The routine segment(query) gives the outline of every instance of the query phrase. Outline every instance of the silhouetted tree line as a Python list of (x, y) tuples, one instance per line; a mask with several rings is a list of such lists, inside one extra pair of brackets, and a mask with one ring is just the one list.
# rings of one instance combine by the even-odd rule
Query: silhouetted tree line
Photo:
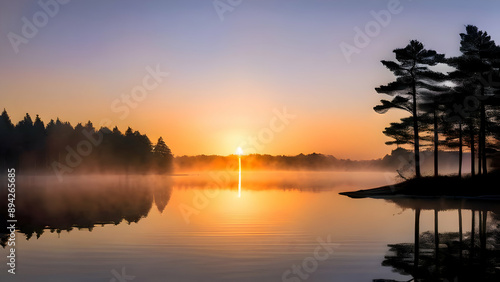
[(84, 125), (79, 123), (74, 127), (68, 122), (57, 121), (52, 120), (45, 126), (38, 114), (33, 121), (29, 113), (14, 126), (5, 108), (0, 116), (0, 168), (14, 167), (24, 171), (53, 171), (60, 175), (75, 171), (97, 173), (105, 172), (122, 173), (143, 173), (147, 172), (166, 173), (171, 171), (173, 155), (161, 136), (154, 146), (146, 135), (128, 128), (123, 134), (116, 126), (111, 130), (104, 126), (97, 131), (90, 120)]
[[(416, 178), (421, 176), (420, 147), (430, 147), (434, 152), (434, 176), (439, 175), (439, 150), (458, 150), (458, 175), (462, 176), (462, 167), (464, 148), (470, 153), (470, 172), (472, 176), (479, 174), (487, 174), (489, 165), (488, 159), (496, 158), (498, 163), (498, 150), (500, 146), (500, 48), (487, 33), (467, 24), (465, 33), (460, 33), (460, 56), (447, 58), (433, 50), (427, 50), (421, 42), (413, 40), (404, 48), (394, 50), (396, 61), (380, 61), (396, 76), (396, 80), (375, 89), (378, 93), (392, 96), (392, 100), (383, 100), (373, 109), (379, 113), (384, 113), (391, 109), (399, 109), (409, 112), (409, 116), (390, 124), (383, 133), (394, 139), (385, 144), (408, 145), (413, 147), (413, 160)], [(439, 71), (443, 65), (453, 68), (450, 72)]]

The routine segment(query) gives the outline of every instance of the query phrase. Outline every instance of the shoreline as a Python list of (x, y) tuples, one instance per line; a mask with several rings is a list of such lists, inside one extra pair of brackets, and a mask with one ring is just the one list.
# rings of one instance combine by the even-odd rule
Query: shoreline
[(400, 183), (368, 189), (353, 191), (341, 192), (338, 194), (352, 198), (379, 198), (383, 199), (398, 198), (439, 198), (462, 199), (471, 199), (492, 200), (496, 201), (500, 200), (500, 188), (498, 184), (500, 181), (500, 171), (495, 171), (485, 175), (461, 178), (457, 176), (447, 176), (429, 177), (413, 178)]

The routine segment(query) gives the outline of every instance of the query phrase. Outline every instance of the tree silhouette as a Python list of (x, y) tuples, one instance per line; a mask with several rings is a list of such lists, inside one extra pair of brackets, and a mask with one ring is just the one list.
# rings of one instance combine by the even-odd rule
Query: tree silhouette
[[(421, 109), (424, 111), (423, 118), (420, 120), (428, 124), (432, 124), (431, 130), (427, 130), (433, 135), (431, 139), (433, 144), (434, 158), (434, 176), (438, 177), (439, 173), (439, 144), (440, 146), (439, 138), (439, 134), (442, 129), (438, 128), (443, 116), (444, 110), (444, 105), (445, 103), (443, 93), (449, 89), (444, 86), (435, 86), (440, 91), (426, 92), (423, 93), (423, 101), (421, 104)], [(443, 82), (445, 77), (443, 73), (442, 76), (441, 81), (434, 80), (434, 84), (437, 85)]]
[[(382, 61), (383, 65), (393, 72), (397, 78), (394, 82), (375, 88), (378, 93), (393, 96), (392, 100), (383, 100), (373, 109), (379, 113), (384, 113), (393, 108), (401, 109), (410, 112), (411, 116), (389, 125), (383, 133), (395, 140), (386, 142), (389, 145), (414, 145), (414, 152), (416, 177), (420, 177), (420, 165), (419, 150), (421, 141), (430, 141), (434, 146), (434, 175), (438, 175), (439, 146), (458, 149), (458, 174), (462, 176), (463, 146), (469, 146), (471, 157), (471, 176), (476, 175), (476, 155), (478, 174), (487, 174), (487, 159), (496, 156), (493, 163), (497, 163), (500, 138), (500, 49), (487, 33), (467, 24), (465, 33), (461, 33), (460, 50), (462, 54), (457, 57), (445, 59), (443, 54), (438, 54), (432, 50), (425, 50), (420, 42), (413, 40), (405, 48), (393, 50), (397, 61)], [(434, 71), (430, 67), (439, 63), (445, 63), (456, 69), (446, 74)]]
[(37, 114), (35, 120), (33, 124), (33, 136), (32, 134), (33, 142), (33, 150), (34, 150), (33, 154), (34, 158), (33, 163), (34, 168), (36, 169), (43, 166), (45, 162), (45, 150), (44, 150), (46, 139), (45, 126), (43, 122)]
[(14, 126), (5, 108), (0, 116), (0, 167), (7, 167), (10, 165), (12, 165), (14, 152), (13, 143), (13, 138)]
[(393, 61), (381, 61), (384, 66), (394, 73), (396, 80), (386, 85), (383, 85), (375, 89), (380, 94), (386, 94), (393, 97), (392, 101), (386, 100), (381, 100), (381, 104), (374, 107), (374, 110), (378, 113), (384, 113), (393, 108), (405, 110), (409, 112), (413, 119), (413, 125), (415, 169), (416, 178), (421, 177), (420, 167), (419, 142), (419, 117), (418, 104), (422, 91), (439, 91), (441, 88), (427, 81), (434, 79), (439, 79), (441, 75), (429, 69), (429, 66), (433, 66), (444, 61), (444, 54), (439, 54), (433, 50), (425, 50), (423, 44), (416, 40), (412, 40), (405, 48), (397, 49), (393, 51), (395, 53), (397, 62)]
[(161, 172), (168, 172), (172, 170), (172, 166), (171, 165), (173, 158), (170, 148), (167, 146), (162, 137), (159, 137), (159, 138), (155, 146), (154, 145), (153, 154), (155, 159), (155, 163), (158, 171)]
[[(152, 179), (147, 177), (136, 177), (117, 176), (109, 178), (98, 178), (88, 177), (76, 179), (69, 179), (63, 183), (49, 180), (39, 181), (31, 181), (23, 185), (23, 189), (17, 190), (16, 209), (16, 217), (19, 222), (16, 226), (20, 234), (24, 234), (28, 240), (36, 235), (37, 238), (48, 230), (52, 232), (65, 230), (69, 232), (77, 228), (91, 231), (94, 227), (123, 222), (137, 222), (148, 215), (153, 205), (153, 198), (162, 210), (167, 206), (171, 193), (171, 182), (167, 179), (166, 183), (161, 182), (161, 186)], [(0, 201), (1, 215), (7, 217), (7, 201)], [(5, 228), (4, 223), (0, 223), (0, 227), (4, 227), (0, 233), (0, 245)], [(6, 192), (0, 191), (0, 196), (7, 198)]]
[[(499, 48), (487, 33), (480, 30), (475, 26), (471, 25), (466, 25), (466, 33), (461, 33), (460, 50), (462, 54), (461, 56), (449, 59), (448, 63), (458, 69), (449, 76), (454, 79), (456, 83), (470, 89), (469, 96), (475, 98), (475, 105), (468, 111), (472, 112), (469, 121), (469, 127), (471, 143), (471, 154), (474, 154), (474, 137), (477, 133), (478, 145), (478, 174), (487, 174), (487, 157), (486, 153), (487, 141), (487, 125), (488, 121), (487, 112), (488, 103), (495, 90), (491, 84), (486, 83), (485, 77), (491, 76), (499, 64)], [(474, 123), (474, 115), (479, 119), (479, 130), (476, 131)], [(474, 166), (474, 159), (472, 163)]]
[[(67, 171), (108, 172), (147, 173), (150, 169), (161, 167), (161, 173), (169, 172), (172, 168), (173, 157), (170, 150), (162, 138), (153, 153), (153, 147), (149, 138), (138, 131), (134, 131), (129, 127), (123, 135), (116, 126), (113, 130), (103, 127), (97, 131), (90, 120), (83, 126), (80, 122), (74, 127), (68, 122), (63, 122), (59, 119), (49, 121), (46, 127), (38, 114), (34, 121), (28, 113), (15, 127), (5, 109), (0, 116), (0, 168), (14, 167), (19, 168), (23, 171), (46, 172), (56, 169)], [(72, 165), (67, 161), (72, 160)]]
[(390, 123), (390, 126), (385, 128), (386, 129), (382, 132), (387, 136), (395, 140), (389, 141), (385, 142), (386, 145), (395, 145), (399, 148), (400, 145), (406, 145), (410, 144), (413, 145), (414, 137), (413, 132), (411, 129), (413, 122), (412, 117), (401, 118), (400, 122), (396, 122)]
[(5, 108), (0, 116), (0, 132), (4, 133), (14, 129), (14, 126)]
[(444, 133), (447, 142), (446, 145), (450, 148), (458, 148), (459, 158), (458, 176), (462, 176), (463, 145), (468, 146), (471, 150), (471, 175), (475, 175), (475, 152), (474, 147), (475, 141), (475, 137), (474, 133), (476, 130), (477, 117), (476, 112), (465, 111), (460, 108), (464, 103), (472, 94), (474, 90), (473, 86), (469, 84), (461, 84), (454, 87), (447, 93), (443, 96), (444, 105), (447, 110), (444, 114), (443, 125), (445, 128)]

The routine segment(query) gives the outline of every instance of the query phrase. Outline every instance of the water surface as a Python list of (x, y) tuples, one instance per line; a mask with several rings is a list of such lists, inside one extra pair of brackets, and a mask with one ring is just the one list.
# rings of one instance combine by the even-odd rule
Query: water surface
[[(376, 199), (352, 199), (338, 195), (338, 192), (386, 185), (395, 180), (395, 176), (384, 173), (334, 172), (243, 172), (241, 197), (238, 197), (238, 173), (208, 172), (172, 177), (150, 176), (105, 176), (68, 177), (61, 184), (50, 177), (19, 177), (17, 188), (17, 208), (18, 226), (16, 246), (17, 262), (16, 275), (8, 274), (5, 262), (0, 265), (0, 278), (4, 281), (119, 281), (116, 273), (125, 273), (130, 281), (368, 281), (375, 279), (409, 280), (418, 272), (413, 272), (416, 210), (419, 210), (418, 233), (422, 238), (421, 247), (425, 251), (420, 255), (421, 263), (427, 263), (426, 254), (432, 253), (436, 212), (438, 216), (438, 229), (442, 237), (440, 244), (458, 240), (459, 218), (458, 208), (462, 208), (462, 240), (469, 242), (472, 223), (472, 209), (479, 210), (477, 206), (468, 206), (462, 202), (444, 205), (438, 201), (391, 201)], [(483, 246), (483, 237), (479, 235), (480, 227), (486, 228), (485, 249), (494, 249), (496, 243), (493, 232), (497, 223), (494, 211), (497, 205), (493, 204), (479, 216), (479, 211), (475, 213), (476, 238), (478, 246)], [(8, 252), (8, 246), (1, 250), (4, 261)], [(402, 251), (401, 246), (406, 246), (407, 253)]]

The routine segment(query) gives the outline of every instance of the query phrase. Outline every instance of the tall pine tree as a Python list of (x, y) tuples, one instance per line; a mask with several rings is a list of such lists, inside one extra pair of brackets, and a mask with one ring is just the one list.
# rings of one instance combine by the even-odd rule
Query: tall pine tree
[(425, 49), (423, 44), (416, 40), (412, 40), (406, 47), (394, 50), (396, 61), (381, 61), (384, 66), (394, 73), (396, 80), (386, 85), (383, 85), (375, 89), (380, 94), (385, 94), (393, 97), (393, 100), (381, 100), (381, 104), (374, 107), (374, 110), (379, 113), (384, 113), (393, 108), (405, 110), (409, 112), (413, 120), (413, 124), (415, 173), (416, 178), (421, 177), (420, 162), (419, 123), (419, 115), (418, 104), (420, 101), (422, 91), (437, 91), (441, 88), (429, 82), (429, 81), (439, 77), (441, 75), (429, 69), (429, 66), (433, 66), (444, 61), (444, 55), (432, 50)]

